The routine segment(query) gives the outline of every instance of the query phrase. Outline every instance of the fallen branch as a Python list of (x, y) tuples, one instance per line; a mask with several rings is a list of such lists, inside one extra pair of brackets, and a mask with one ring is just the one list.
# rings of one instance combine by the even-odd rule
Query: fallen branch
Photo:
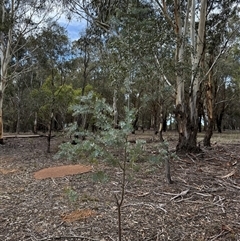
[(186, 189), (188, 190), (183, 191), (180, 193), (176, 195), (170, 199), (171, 201), (177, 199), (178, 197), (182, 197), (186, 195), (189, 191), (191, 189)]
[[(47, 135), (40, 134), (42, 135), (38, 134), (40, 135), (35, 134), (29, 135), (18, 134), (16, 135), (9, 135), (3, 136), (3, 139), (16, 138), (32, 138), (43, 137), (47, 137)], [(55, 137), (55, 135), (52, 135), (51, 138)]]
[(224, 176), (216, 176), (216, 177), (220, 178), (224, 178), (222, 179), (227, 178), (232, 176), (236, 173), (236, 169), (233, 170), (233, 171), (228, 174)]

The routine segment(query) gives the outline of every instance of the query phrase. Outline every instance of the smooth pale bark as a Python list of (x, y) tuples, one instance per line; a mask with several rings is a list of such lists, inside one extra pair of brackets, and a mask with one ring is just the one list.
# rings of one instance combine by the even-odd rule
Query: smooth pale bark
[[(174, 28), (176, 39), (175, 61), (176, 65), (176, 108), (175, 113), (179, 135), (179, 139), (177, 147), (177, 151), (198, 151), (197, 141), (198, 119), (198, 106), (200, 91), (200, 84), (202, 80), (199, 73), (199, 69), (203, 56), (203, 52), (205, 40), (206, 11), (207, 7), (207, 0), (201, 0), (198, 30), (197, 37), (195, 32), (196, 20), (195, 11), (196, 5), (195, 0), (188, 0), (184, 16), (185, 16), (184, 21), (182, 18), (182, 11), (181, 7), (182, 1), (178, 0), (174, 0), (174, 20), (168, 15), (167, 4), (165, 0), (160, 1), (156, 0), (156, 1), (166, 18)], [(187, 62), (185, 58), (186, 50), (186, 39), (191, 39), (192, 54), (191, 58), (192, 70), (192, 74), (189, 86), (185, 83), (189, 78), (185, 72), (184, 65)]]
[[(179, 139), (177, 147), (177, 151), (182, 150), (191, 149), (188, 147), (194, 145), (191, 134), (190, 127), (189, 111), (189, 107), (186, 103), (185, 86), (186, 76), (183, 69), (185, 58), (184, 60), (184, 55), (185, 51), (188, 23), (190, 8), (190, 4), (188, 0), (188, 3), (186, 17), (183, 25), (180, 15), (181, 11), (180, 5), (180, 1), (175, 1), (175, 21), (176, 19), (175, 33), (177, 38), (176, 45), (176, 52), (175, 61), (177, 65), (176, 68), (176, 106), (175, 115), (176, 117), (179, 136)], [(180, 42), (180, 48), (178, 46)]]
[[(7, 41), (6, 42), (6, 37), (4, 33), (0, 31), (0, 59), (1, 63), (0, 70), (0, 144), (4, 143), (3, 142), (3, 101), (4, 91), (6, 86), (7, 80), (7, 73), (8, 67), (11, 57), (10, 49), (10, 45), (12, 41), (12, 27), (8, 29), (7, 37)], [(5, 26), (4, 25), (6, 20), (6, 10), (4, 5), (3, 2), (1, 6), (2, 10), (1, 25)], [(13, 8), (12, 11), (14, 11)]]
[[(31, 32), (36, 30), (38, 26), (42, 24), (47, 15), (52, 12), (53, 3), (49, 2), (48, 5), (48, 8), (44, 8), (44, 4), (47, 4), (45, 0), (43, 4), (41, 0), (30, 1), (11, 0), (7, 1), (0, 1), (1, 13), (0, 25), (2, 29), (1, 28), (0, 35), (0, 143), (3, 143), (3, 101), (4, 93), (7, 83), (15, 73), (8, 73), (9, 64), (13, 56), (19, 51), (25, 47), (26, 43), (20, 46), (20, 40), (25, 36), (29, 36)], [(40, 16), (39, 11), (42, 11), (39, 8), (40, 4), (43, 7), (41, 17)]]
[(33, 133), (36, 134), (37, 134), (37, 125), (38, 121), (37, 123), (38, 117), (38, 113), (36, 110), (34, 117), (34, 124)]
[[(189, 132), (191, 138), (190, 139), (190, 148), (198, 148), (197, 146), (197, 142), (198, 120), (199, 116), (198, 114), (200, 95), (200, 90), (201, 76), (199, 72), (200, 67), (203, 59), (204, 53), (205, 36), (206, 16), (207, 4), (207, 0), (201, 0), (201, 4), (200, 15), (198, 30), (196, 45), (195, 44), (195, 36), (192, 36), (193, 49), (196, 49), (196, 53), (194, 57), (193, 55), (192, 62), (192, 74), (189, 97), (189, 101), (190, 121), (190, 127)], [(195, 19), (192, 19), (191, 26), (195, 26)], [(195, 7), (194, 0), (192, 2), (192, 3)]]

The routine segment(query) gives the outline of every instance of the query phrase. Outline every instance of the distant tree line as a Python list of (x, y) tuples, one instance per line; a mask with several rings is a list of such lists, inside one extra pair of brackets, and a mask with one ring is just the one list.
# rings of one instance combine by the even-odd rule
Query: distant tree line
[[(179, 134), (178, 151), (198, 151), (197, 132), (205, 131), (204, 146), (210, 146), (213, 131), (221, 132), (227, 129), (236, 130), (240, 128), (240, 80), (239, 11), (237, 1), (167, 1), (158, 1), (148, 2), (136, 0), (128, 1), (110, 1), (108, 6), (104, 1), (62, 1), (61, 9), (56, 1), (26, 1), (1, 1), (0, 44), (1, 71), (0, 88), (0, 139), (3, 143), (3, 132), (9, 132), (46, 131), (51, 138), (51, 130), (63, 130), (68, 124), (76, 122), (79, 128), (94, 129), (94, 119), (87, 114), (74, 116), (71, 106), (81, 103), (78, 98), (92, 91), (97, 98), (104, 98), (113, 108), (113, 125), (117, 128), (119, 123), (124, 117), (124, 107), (135, 110), (135, 117), (132, 125), (135, 130), (153, 129), (160, 139), (164, 140), (164, 131), (176, 129)], [(64, 14), (69, 20), (85, 18), (88, 24), (77, 40), (71, 41), (68, 36), (66, 30), (56, 22), (59, 13)], [(51, 10), (56, 11), (56, 16), (49, 18)]]

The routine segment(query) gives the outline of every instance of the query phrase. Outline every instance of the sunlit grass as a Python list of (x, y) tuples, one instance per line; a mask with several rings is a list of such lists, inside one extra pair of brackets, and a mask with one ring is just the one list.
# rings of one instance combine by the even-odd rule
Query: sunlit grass
[[(237, 131), (225, 131), (221, 133), (215, 132), (214, 132), (212, 137), (211, 139), (211, 143), (215, 143), (230, 144), (234, 144), (239, 143), (240, 145), (240, 131), (236, 130)], [(205, 132), (201, 132), (203, 133), (198, 133), (198, 141), (202, 141), (204, 138)]]

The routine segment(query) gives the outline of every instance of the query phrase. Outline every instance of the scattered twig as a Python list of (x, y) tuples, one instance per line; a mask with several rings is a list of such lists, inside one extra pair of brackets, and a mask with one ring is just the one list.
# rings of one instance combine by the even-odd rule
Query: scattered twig
[(147, 203), (141, 202), (139, 203), (130, 203), (123, 206), (122, 208), (130, 206), (136, 206), (141, 205), (150, 207), (152, 209), (160, 209), (166, 213), (168, 212), (162, 207), (166, 205), (165, 204), (155, 205), (151, 203)]
[(52, 182), (57, 186), (57, 184), (54, 179), (54, 178), (51, 177)]
[(188, 190), (185, 190), (180, 193), (176, 195), (170, 199), (171, 201), (177, 199), (178, 197), (182, 197), (186, 195), (188, 193), (190, 189), (186, 189)]
[[(112, 237), (108, 235), (107, 237), (111, 239), (113, 241), (115, 241)], [(100, 241), (101, 241), (101, 240), (100, 239)]]
[(216, 176), (216, 177), (224, 179), (225, 178), (231, 177), (232, 176), (236, 173), (236, 169), (234, 169), (234, 170), (226, 175), (222, 176)]
[[(221, 208), (223, 212), (224, 214), (225, 212), (225, 210), (223, 206), (224, 206), (223, 200), (224, 202), (225, 198), (220, 198), (222, 197), (218, 196), (218, 200), (216, 202), (215, 199), (217, 198), (214, 198), (214, 204), (221, 207)], [(218, 204), (219, 203), (221, 204)]]
[(196, 192), (195, 194), (200, 195), (206, 197), (211, 197), (213, 195), (211, 194), (210, 194), (206, 193), (208, 194), (200, 193)]
[(222, 232), (221, 230), (221, 233), (215, 236), (210, 237), (210, 241), (212, 241), (216, 240), (222, 236), (230, 232), (228, 231), (223, 230)]
[(233, 188), (235, 188), (239, 190), (240, 190), (240, 187), (234, 184), (226, 182), (225, 180), (225, 182), (220, 180), (217, 181), (219, 182), (225, 186), (229, 186)]
[(207, 158), (203, 160), (205, 161), (210, 161), (215, 160), (215, 157), (210, 157), (212, 158)]
[(184, 202), (192, 199), (192, 197), (187, 198), (174, 201), (176, 202), (174, 203), (179, 203), (184, 201)]
[(186, 154), (188, 158), (189, 157), (192, 162), (195, 163), (194, 159), (189, 155), (191, 154)]

